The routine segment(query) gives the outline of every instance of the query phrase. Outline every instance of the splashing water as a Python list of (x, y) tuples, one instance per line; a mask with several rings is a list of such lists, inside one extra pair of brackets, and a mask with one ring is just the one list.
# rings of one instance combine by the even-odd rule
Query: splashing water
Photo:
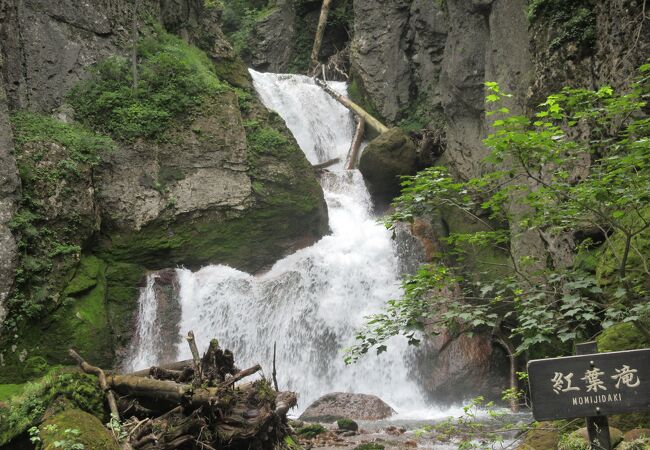
[[(217, 337), (222, 345), (235, 353), (238, 366), (244, 368), (260, 362), (270, 376), (274, 341), (277, 343), (277, 366), (280, 388), (299, 392), (301, 410), (323, 394), (338, 391), (374, 394), (386, 401), (401, 414), (422, 416), (426, 406), (415, 382), (410, 379), (405, 356), (409, 351), (403, 339), (390, 342), (389, 351), (378, 356), (372, 355), (348, 367), (343, 363), (343, 349), (353, 344), (355, 331), (364, 323), (364, 316), (379, 311), (387, 300), (400, 296), (398, 263), (389, 232), (373, 217), (371, 200), (360, 172), (342, 170), (354, 130), (351, 114), (305, 76), (251, 72), (255, 87), (265, 105), (282, 116), (309, 160), (315, 165), (337, 157), (342, 161), (321, 176), (321, 182), (329, 210), (331, 234), (310, 247), (301, 250), (277, 262), (269, 272), (256, 276), (222, 265), (212, 265), (195, 272), (178, 268), (182, 311), (181, 334), (193, 329), (203, 350), (211, 337)], [(141, 326), (138, 330), (139, 347), (130, 361), (133, 369), (152, 363), (144, 353), (151, 352), (147, 339), (156, 337)], [(190, 358), (187, 344), (181, 342), (178, 346), (179, 358)], [(331, 83), (336, 91), (346, 94), (345, 83)], [(140, 321), (147, 320), (147, 309), (142, 307)], [(446, 415), (441, 411), (435, 411), (436, 416)]]

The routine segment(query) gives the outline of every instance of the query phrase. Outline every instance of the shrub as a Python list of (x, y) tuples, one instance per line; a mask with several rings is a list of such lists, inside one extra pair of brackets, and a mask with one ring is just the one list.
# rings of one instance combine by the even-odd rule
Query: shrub
[(71, 90), (68, 99), (75, 109), (79, 120), (95, 128), (109, 133), (119, 139), (129, 141), (140, 137), (145, 138), (160, 137), (175, 119), (182, 119), (198, 107), (205, 96), (229, 89), (228, 85), (219, 80), (207, 55), (198, 49), (189, 45), (179, 38), (158, 29), (153, 36), (142, 39), (138, 46), (138, 84), (134, 87), (132, 69), (128, 59), (121, 57), (111, 57), (101, 62), (94, 68), (90, 79), (79, 84)]

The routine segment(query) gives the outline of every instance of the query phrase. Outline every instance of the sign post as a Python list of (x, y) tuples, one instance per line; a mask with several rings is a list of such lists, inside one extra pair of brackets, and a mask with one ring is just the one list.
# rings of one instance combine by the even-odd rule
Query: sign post
[[(589, 441), (594, 450), (611, 450), (611, 441), (609, 429), (609, 425), (607, 416), (599, 415), (589, 417), (585, 417)], [(598, 353), (597, 344), (595, 341), (580, 344), (576, 344), (576, 355), (585, 355)], [(600, 415), (600, 408), (596, 406), (596, 413)], [(589, 365), (593, 368), (593, 364)]]
[(582, 417), (586, 419), (590, 442), (593, 450), (611, 450), (611, 445), (607, 416), (615, 414), (650, 411), (650, 349), (603, 353), (598, 353), (595, 342), (576, 345), (577, 356), (536, 360), (528, 362), (528, 370), (531, 396), (534, 418), (539, 421)]

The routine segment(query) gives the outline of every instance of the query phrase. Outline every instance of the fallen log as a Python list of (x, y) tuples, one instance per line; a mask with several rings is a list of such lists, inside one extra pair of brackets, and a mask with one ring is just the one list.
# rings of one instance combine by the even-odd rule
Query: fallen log
[(377, 119), (351, 100), (341, 95), (335, 91), (326, 83), (316, 78), (315, 80), (316, 84), (322, 88), (327, 93), (344, 106), (360, 117), (361, 117), (365, 120), (366, 124), (379, 134), (381, 134), (388, 131), (388, 127), (384, 125)]
[(317, 68), (318, 64), (318, 55), (320, 51), (322, 40), (328, 17), (331, 0), (323, 0), (313, 46), (312, 51), (310, 56), (310, 60), (309, 73), (311, 74)]
[(358, 163), (359, 157), (360, 148), (362, 143), (365, 130), (365, 119), (361, 116), (357, 116), (357, 124), (348, 157), (348, 162), (346, 168), (347, 170), (351, 170), (356, 169)]
[[(139, 450), (164, 450), (197, 448), (211, 450), (237, 450), (247, 448), (262, 450), (274, 450), (277, 443), (282, 441), (290, 431), (287, 422), (287, 413), (297, 402), (297, 394), (290, 392), (278, 392), (268, 380), (262, 378), (246, 383), (238, 382), (260, 371), (262, 367), (258, 364), (243, 370), (237, 370), (232, 352), (220, 348), (217, 339), (211, 341), (202, 358), (156, 367), (126, 375), (105, 373), (100, 369), (90, 365), (74, 352), (83, 371), (94, 374), (103, 379), (100, 384), (107, 394), (118, 396), (116, 407), (120, 416), (129, 418), (122, 421), (122, 448)], [(203, 378), (201, 384), (197, 384), (196, 371), (201, 371)]]
[(334, 158), (322, 163), (316, 164), (312, 166), (315, 170), (321, 170), (331, 166), (340, 162), (340, 158)]

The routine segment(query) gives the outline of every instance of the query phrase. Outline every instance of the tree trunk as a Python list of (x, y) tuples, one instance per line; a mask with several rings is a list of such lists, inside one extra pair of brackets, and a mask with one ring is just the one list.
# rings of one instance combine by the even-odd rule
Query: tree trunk
[(351, 170), (356, 169), (358, 163), (360, 147), (363, 140), (365, 129), (365, 119), (361, 116), (357, 115), (357, 125), (351, 146), (348, 162), (346, 169)]
[(309, 73), (312, 74), (318, 65), (318, 55), (320, 51), (323, 36), (327, 21), (331, 0), (323, 0), (320, 15), (310, 59)]
[(339, 94), (331, 88), (324, 82), (318, 79), (315, 79), (316, 84), (320, 86), (326, 92), (344, 106), (365, 120), (366, 124), (379, 134), (383, 134), (384, 132), (388, 131), (388, 127), (384, 125), (377, 119), (370, 114), (361, 107), (347, 98)]

